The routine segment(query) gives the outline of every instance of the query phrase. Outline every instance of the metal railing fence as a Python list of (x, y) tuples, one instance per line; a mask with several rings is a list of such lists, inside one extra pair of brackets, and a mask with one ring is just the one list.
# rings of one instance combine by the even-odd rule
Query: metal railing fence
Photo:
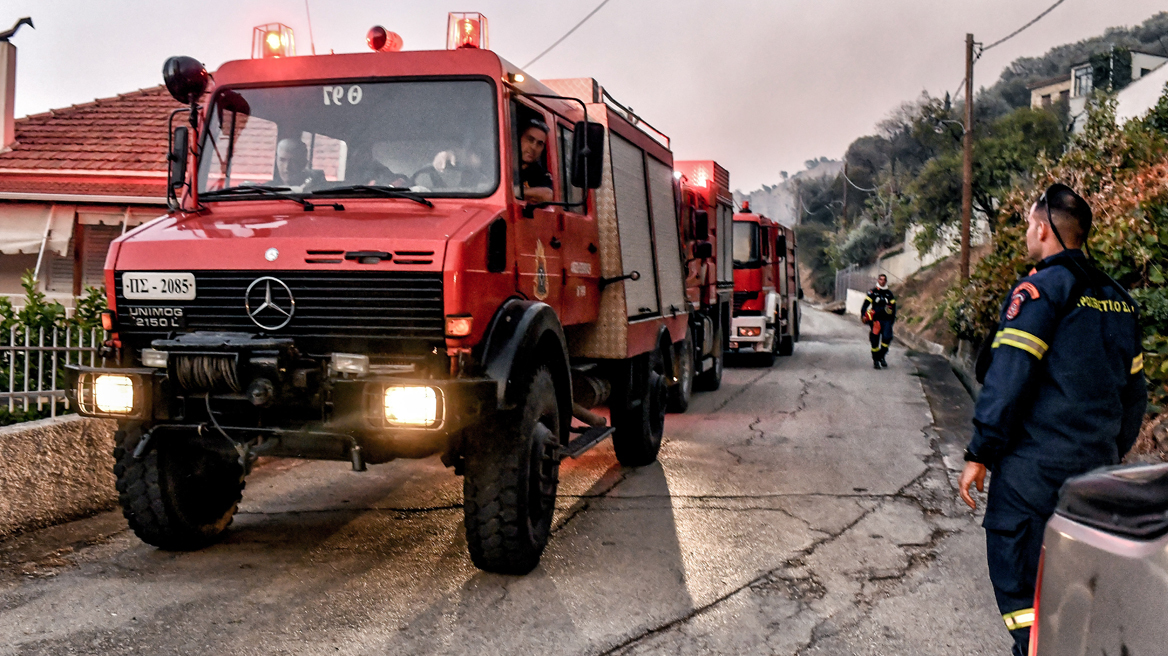
[(853, 264), (845, 269), (837, 270), (835, 276), (834, 300), (839, 301), (847, 299), (847, 289), (855, 289), (859, 291), (865, 292), (875, 286), (877, 280), (873, 276), (864, 274), (859, 271), (857, 266)]
[(28, 328), (18, 325), (0, 333), (0, 410), (5, 403), (10, 414), (18, 410), (27, 413), (34, 408), (42, 414), (49, 405), (49, 417), (71, 410), (65, 394), (65, 366), (71, 364), (96, 365), (98, 351), (105, 334), (100, 328)]

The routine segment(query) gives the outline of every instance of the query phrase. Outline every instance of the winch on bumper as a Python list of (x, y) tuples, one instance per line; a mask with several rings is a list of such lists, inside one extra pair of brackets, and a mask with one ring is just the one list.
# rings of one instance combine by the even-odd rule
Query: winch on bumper
[(291, 339), (262, 337), (241, 333), (192, 333), (165, 340), (156, 340), (142, 353), (145, 366), (132, 368), (68, 366), (67, 395), (80, 414), (135, 423), (152, 436), (181, 432), (213, 449), (263, 455), (352, 461), (355, 467), (401, 457), (414, 458), (456, 452), (461, 429), (479, 422), (499, 408), (500, 382), (489, 378), (428, 378), (424, 372), (401, 366), (402, 373), (392, 373), (393, 367), (370, 367), (366, 356), (337, 353), (325, 358), (302, 356)]

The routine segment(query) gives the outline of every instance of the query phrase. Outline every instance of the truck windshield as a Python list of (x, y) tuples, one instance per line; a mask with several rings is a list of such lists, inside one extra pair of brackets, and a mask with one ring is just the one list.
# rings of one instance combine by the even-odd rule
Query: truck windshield
[(733, 263), (736, 268), (756, 267), (760, 260), (759, 249), (759, 227), (756, 223), (744, 221), (734, 221), (733, 226)]
[(377, 189), (361, 189), (354, 186), (409, 189), (429, 196), (486, 196), (496, 189), (499, 176), (499, 156), (494, 90), (489, 82), (474, 80), (438, 80), (347, 83), (221, 90), (213, 97), (197, 181), (200, 194), (234, 190), (219, 199), (271, 198), (271, 193), (246, 194), (246, 186), (267, 186), (269, 190), (297, 194), (328, 195), (330, 190), (343, 190), (346, 196), (365, 195), (377, 197)]

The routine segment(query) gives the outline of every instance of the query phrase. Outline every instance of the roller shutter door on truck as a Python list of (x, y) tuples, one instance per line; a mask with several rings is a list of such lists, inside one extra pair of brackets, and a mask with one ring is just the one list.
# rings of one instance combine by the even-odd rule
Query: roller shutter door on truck
[(648, 167), (650, 195), (659, 275), (661, 304), (666, 314), (682, 313), (686, 309), (684, 279), (680, 249), (679, 223), (677, 219), (671, 168), (651, 157), (647, 159)]
[(717, 209), (717, 240), (719, 251), (717, 262), (718, 268), (718, 283), (733, 283), (733, 215), (730, 206), (718, 204)]
[(615, 133), (610, 133), (610, 147), (614, 184), (615, 201), (620, 238), (623, 272), (627, 274), (636, 271), (640, 273), (640, 280), (624, 280), (627, 317), (659, 313), (657, 284), (646, 180), (644, 151)]

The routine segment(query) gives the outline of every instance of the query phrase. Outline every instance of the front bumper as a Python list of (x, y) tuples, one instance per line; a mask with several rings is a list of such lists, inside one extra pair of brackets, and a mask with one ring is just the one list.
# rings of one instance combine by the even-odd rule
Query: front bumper
[[(764, 316), (741, 316), (731, 318), (730, 347), (732, 351), (759, 351), (764, 352), (770, 350), (774, 332), (773, 325), (769, 325)], [(741, 334), (744, 332), (754, 332), (757, 334)]]
[[(237, 442), (258, 442), (265, 445), (256, 451), (264, 455), (347, 460), (352, 446), (360, 446), (369, 462), (382, 462), (401, 457), (424, 457), (447, 451), (451, 439), (465, 428), (485, 422), (498, 410), (498, 382), (488, 378), (450, 379), (415, 379), (392, 376), (374, 376), (352, 379), (331, 379), (323, 383), (325, 403), (318, 420), (287, 420), (288, 408), (277, 402), (262, 412), (263, 420), (257, 422), (251, 414), (216, 410), (213, 418), (204, 409), (210, 405), (225, 409), (243, 404), (238, 395), (188, 394), (173, 391), (165, 370), (144, 368), (97, 368), (72, 365), (67, 368), (67, 397), (82, 416), (114, 419), (141, 424), (145, 431), (190, 432), (226, 447), (221, 432)], [(387, 387), (428, 387), (437, 391), (439, 416), (430, 426), (395, 425), (387, 420), (381, 403)], [(128, 376), (133, 383), (134, 401), (129, 412), (105, 412), (85, 396), (98, 375)]]

